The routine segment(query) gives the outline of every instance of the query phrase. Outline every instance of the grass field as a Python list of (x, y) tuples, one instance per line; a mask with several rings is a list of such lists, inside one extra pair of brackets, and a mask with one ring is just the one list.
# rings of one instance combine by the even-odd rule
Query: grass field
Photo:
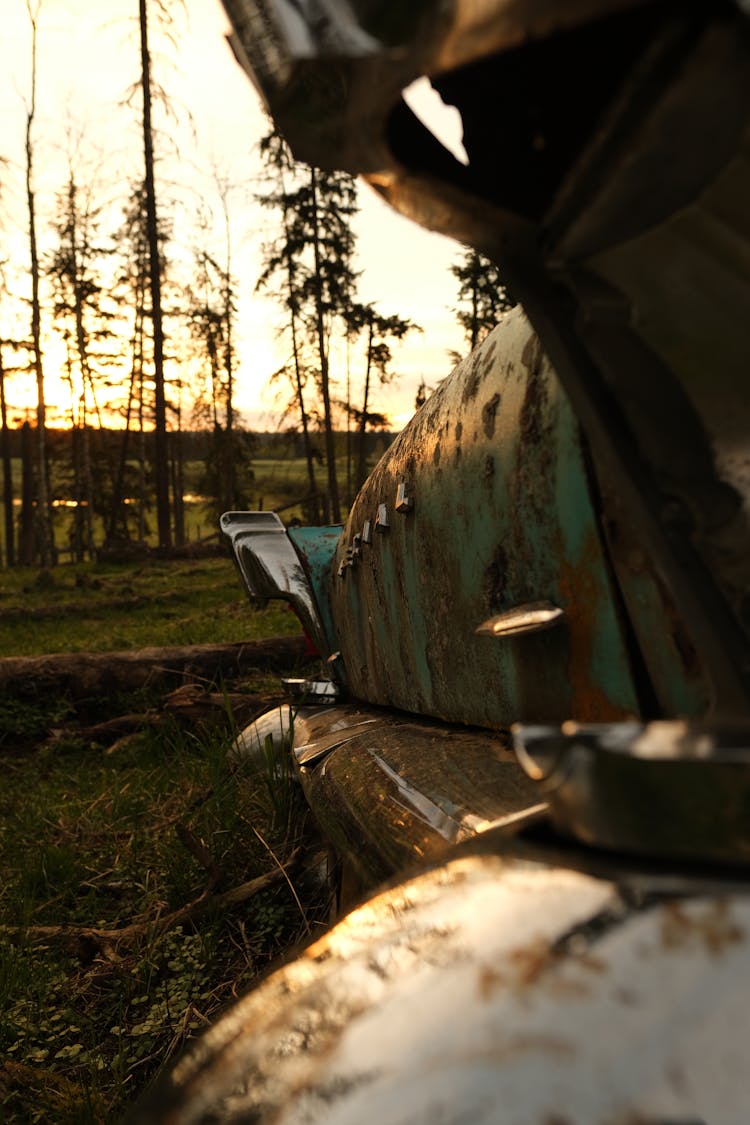
[[(57, 1123), (113, 1122), (186, 1043), (290, 945), (320, 933), (329, 915), (328, 892), (312, 874), (317, 844), (285, 755), (230, 768), (226, 754), (236, 731), (229, 702), (212, 720), (184, 723), (165, 710), (163, 698), (145, 689), (124, 699), (115, 692), (86, 704), (99, 715), (143, 713), (144, 726), (115, 741), (102, 742), (77, 729), (73, 702), (27, 683), (22, 698), (0, 700), (0, 1103), (0, 1121)], [(283, 607), (256, 612), (248, 604), (229, 558), (189, 563), (155, 563), (133, 567), (94, 565), (0, 574), (0, 651), (3, 655), (258, 638), (297, 630), (296, 619)], [(277, 680), (261, 670), (239, 682), (213, 685), (226, 700), (242, 695), (278, 697)]]
[(97, 651), (143, 647), (155, 644), (169, 645), (240, 641), (299, 632), (297, 620), (283, 603), (270, 603), (266, 609), (257, 610), (249, 603), (234, 565), (227, 556), (182, 562), (149, 561), (134, 566), (98, 563), (60, 566), (46, 572), (28, 568), (0, 571), (0, 656), (88, 650)]

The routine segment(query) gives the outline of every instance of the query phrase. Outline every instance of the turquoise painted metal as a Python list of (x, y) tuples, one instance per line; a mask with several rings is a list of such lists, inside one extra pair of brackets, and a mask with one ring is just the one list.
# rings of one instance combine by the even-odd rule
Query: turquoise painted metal
[(314, 592), (322, 626), (328, 642), (328, 652), (335, 652), (338, 645), (332, 620), (330, 604), (331, 574), (332, 560), (342, 532), (342, 525), (331, 525), (324, 527), (293, 527), (288, 529), (288, 534), (302, 562)]
[[(456, 722), (498, 727), (520, 719), (569, 718), (595, 722), (639, 713), (639, 706), (611, 581), (604, 555), (578, 425), (557, 379), (524, 315), (517, 309), (507, 318), (437, 391), (385, 455), (355, 501), (327, 578), (331, 588), (318, 596), (328, 598), (349, 691), (358, 698)], [(547, 630), (478, 635), (476, 630), (495, 616), (534, 608), (540, 601), (564, 611)]]
[[(709, 707), (707, 680), (662, 581), (627, 523), (618, 519), (618, 505), (586, 450), (568, 399), (524, 314), (517, 308), (445, 381), (385, 454), (356, 499), (345, 527), (292, 528), (287, 531), (318, 611), (313, 631), (321, 656), (338, 655), (330, 671), (354, 698), (456, 723), (498, 728), (516, 722), (599, 722), (664, 714), (699, 718)], [(223, 517), (224, 530), (251, 552), (253, 574), (277, 570), (259, 543), (257, 521), (272, 517), (237, 513)], [(287, 597), (285, 581), (268, 580), (263, 596)], [(598, 496), (603, 486), (606, 520), (600, 519)], [(627, 610), (628, 630), (618, 609)], [(284, 534), (278, 519), (272, 530)]]

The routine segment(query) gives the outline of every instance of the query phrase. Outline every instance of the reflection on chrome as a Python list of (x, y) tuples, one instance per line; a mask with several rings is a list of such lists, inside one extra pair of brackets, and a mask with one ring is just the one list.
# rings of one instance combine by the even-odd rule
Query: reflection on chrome
[(295, 549), (279, 516), (273, 512), (228, 512), (221, 516), (220, 528), (232, 547), (236, 562), (251, 600), (262, 607), (271, 599), (280, 599), (289, 603), (321, 654), (328, 655), (328, 644), (310, 583)]

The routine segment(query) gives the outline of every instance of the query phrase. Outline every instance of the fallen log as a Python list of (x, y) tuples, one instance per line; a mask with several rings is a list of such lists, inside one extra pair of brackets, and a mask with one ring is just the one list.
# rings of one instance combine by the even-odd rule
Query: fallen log
[(53, 691), (64, 695), (74, 701), (115, 691), (136, 691), (143, 688), (170, 688), (195, 678), (212, 684), (225, 677), (237, 677), (252, 669), (278, 672), (297, 666), (303, 659), (306, 644), (301, 636), (286, 636), (259, 641), (167, 647), (109, 652), (84, 652), (0, 658), (0, 692), (8, 692), (21, 697), (37, 697)]
[(194, 680), (174, 690), (163, 699), (160, 710), (150, 709), (144, 712), (126, 713), (92, 724), (70, 721), (52, 730), (44, 746), (51, 748), (72, 737), (83, 742), (113, 749), (130, 741), (127, 737), (149, 728), (156, 729), (172, 721), (191, 728), (224, 726), (229, 730), (242, 728), (262, 709), (272, 705), (273, 697), (243, 692), (209, 692)]

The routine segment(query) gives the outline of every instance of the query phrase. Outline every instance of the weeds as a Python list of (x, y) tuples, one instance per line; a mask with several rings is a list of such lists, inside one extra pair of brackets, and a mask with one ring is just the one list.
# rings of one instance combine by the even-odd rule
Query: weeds
[[(172, 721), (136, 734), (111, 755), (73, 738), (21, 755), (9, 747), (17, 735), (26, 741), (64, 715), (65, 702), (51, 698), (33, 707), (3, 701), (0, 731), (13, 732), (5, 749), (0, 737), (0, 952), (0, 1121), (80, 1123), (114, 1120), (165, 1064), (278, 954), (324, 923), (328, 909), (324, 889), (307, 875), (299, 856), (311, 850), (302, 802), (290, 772), (289, 756), (268, 744), (263, 768), (246, 761), (227, 763), (227, 751), (236, 731), (227, 733), (227, 714), (220, 726), (187, 729)], [(144, 704), (120, 697), (116, 705), (131, 709)], [(268, 690), (261, 678), (249, 691)]]
[[(18, 771), (0, 800), (3, 823), (0, 857), (6, 875), (0, 897), (0, 1007), (5, 1015), (0, 1034), (0, 1054), (9, 1061), (0, 1078), (0, 1103), (11, 1120), (100, 1120), (121, 1106), (274, 955), (307, 932), (307, 910), (284, 879), (235, 910), (210, 910), (164, 932), (160, 924), (168, 913), (207, 895), (225, 908), (232, 887), (277, 871), (300, 841), (301, 823), (290, 816), (280, 832), (265, 780), (250, 770), (231, 773), (225, 763), (226, 740), (208, 742), (174, 728), (165, 738), (145, 737), (116, 763), (73, 754), (35, 762), (33, 787), (26, 771)], [(136, 938), (119, 944), (113, 936), (135, 926)]]

